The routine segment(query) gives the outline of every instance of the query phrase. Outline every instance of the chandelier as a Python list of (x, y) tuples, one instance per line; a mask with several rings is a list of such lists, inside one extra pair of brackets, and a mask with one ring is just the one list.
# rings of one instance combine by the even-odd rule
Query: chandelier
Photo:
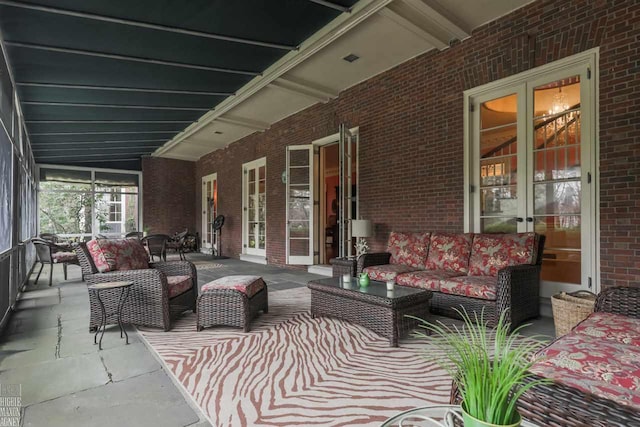
[(551, 109), (549, 110), (549, 114), (552, 115), (559, 114), (569, 109), (569, 106), (566, 94), (563, 93), (560, 87), (558, 93), (553, 96)]

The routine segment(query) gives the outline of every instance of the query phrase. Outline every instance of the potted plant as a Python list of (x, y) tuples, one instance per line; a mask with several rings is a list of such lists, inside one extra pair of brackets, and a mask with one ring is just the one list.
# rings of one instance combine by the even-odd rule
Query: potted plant
[(510, 323), (506, 321), (505, 313), (501, 314), (498, 324), (495, 329), (489, 328), (484, 320), (484, 315), (474, 314), (473, 320), (465, 310), (458, 311), (464, 322), (464, 327), (450, 326), (441, 322), (431, 323), (420, 319), (420, 326), (433, 334), (428, 336), (422, 332), (416, 332), (417, 336), (430, 339), (430, 344), (443, 352), (444, 359), (436, 362), (449, 372), (459, 390), (462, 401), (461, 405), (465, 427), (488, 426), (520, 426), (521, 417), (516, 408), (517, 399), (531, 387), (548, 381), (542, 380), (523, 382), (533, 375), (528, 370), (537, 360), (532, 354), (546, 344), (537, 337), (523, 338), (518, 333), (526, 325), (522, 325), (511, 332)]

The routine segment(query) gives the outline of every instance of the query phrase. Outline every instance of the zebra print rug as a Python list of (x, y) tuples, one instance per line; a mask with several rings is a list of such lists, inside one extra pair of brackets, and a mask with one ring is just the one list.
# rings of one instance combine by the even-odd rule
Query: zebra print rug
[(360, 326), (329, 318), (312, 319), (308, 311), (310, 298), (308, 288), (269, 292), (269, 313), (260, 315), (253, 323), (251, 332), (245, 334), (240, 329), (220, 327), (195, 332), (195, 315), (191, 313), (178, 320), (170, 332), (140, 328), (141, 335), (208, 418), (212, 426), (376, 426), (394, 414), (415, 407), (448, 402), (451, 379), (433, 360), (440, 355), (433, 351), (425, 354), (426, 343), (414, 338), (405, 338), (399, 348), (388, 348), (388, 340)]

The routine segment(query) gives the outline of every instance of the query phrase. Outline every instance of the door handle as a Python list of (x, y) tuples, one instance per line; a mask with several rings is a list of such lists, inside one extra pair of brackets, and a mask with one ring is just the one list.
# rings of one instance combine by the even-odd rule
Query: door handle
[(515, 218), (517, 222), (522, 222), (525, 220), (521, 217), (517, 217)]
[(528, 222), (532, 222), (535, 220), (531, 217), (527, 217), (526, 220)]

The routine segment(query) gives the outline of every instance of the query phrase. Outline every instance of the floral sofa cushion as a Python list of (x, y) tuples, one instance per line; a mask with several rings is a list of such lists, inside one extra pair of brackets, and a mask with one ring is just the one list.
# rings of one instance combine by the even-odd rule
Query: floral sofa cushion
[(426, 269), (431, 270), (441, 270), (450, 271), (467, 274), (469, 265), (469, 258), (471, 250), (472, 234), (467, 234), (432, 233), (426, 264)]
[(497, 278), (488, 276), (464, 276), (460, 277), (456, 277), (441, 281), (440, 290), (443, 293), (464, 296), (492, 301), (496, 300)]
[(369, 277), (373, 280), (382, 281), (394, 281), (399, 274), (408, 272), (416, 270), (414, 268), (406, 265), (400, 264), (388, 264), (384, 265), (380, 265), (372, 266), (364, 268), (363, 272), (368, 273)]
[(130, 239), (97, 239), (87, 242), (87, 249), (93, 260), (95, 265), (99, 272), (105, 272), (123, 270), (128, 270), (145, 269), (149, 268), (149, 260), (148, 255), (143, 245), (138, 240)]
[(256, 294), (261, 290), (265, 288), (265, 284), (262, 278), (258, 276), (240, 275), (233, 275), (220, 278), (203, 285), (201, 289), (202, 293), (207, 291), (222, 290), (235, 290), (245, 294), (250, 298)]
[(497, 276), (499, 270), (508, 266), (524, 264), (531, 264), (535, 263), (537, 255), (535, 251), (538, 246), (536, 233), (503, 234), (478, 234), (474, 236), (473, 241), (469, 269), (469, 275), (476, 276), (480, 275), (487, 276)]
[(534, 364), (530, 371), (536, 374), (553, 380), (564, 385), (616, 402), (622, 405), (631, 406), (636, 410), (640, 410), (640, 347), (622, 344), (612, 341), (575, 332), (571, 332), (538, 353), (543, 359)]
[(591, 313), (587, 319), (580, 323), (573, 329), (573, 333), (586, 335), (598, 338), (602, 338), (623, 344), (632, 345), (640, 348), (640, 319), (618, 314), (603, 312)]
[(387, 250), (391, 255), (390, 260), (390, 264), (399, 264), (404, 265), (418, 269), (424, 269), (429, 246), (430, 237), (431, 233), (409, 233), (391, 232), (389, 237)]
[(444, 279), (448, 279), (460, 275), (460, 273), (442, 270), (420, 270), (422, 271), (417, 271), (399, 274), (395, 280), (397, 284), (404, 286), (426, 289), (439, 292), (441, 283)]
[(182, 294), (192, 288), (192, 281), (190, 276), (167, 276), (168, 288), (168, 295), (170, 299), (174, 297)]

